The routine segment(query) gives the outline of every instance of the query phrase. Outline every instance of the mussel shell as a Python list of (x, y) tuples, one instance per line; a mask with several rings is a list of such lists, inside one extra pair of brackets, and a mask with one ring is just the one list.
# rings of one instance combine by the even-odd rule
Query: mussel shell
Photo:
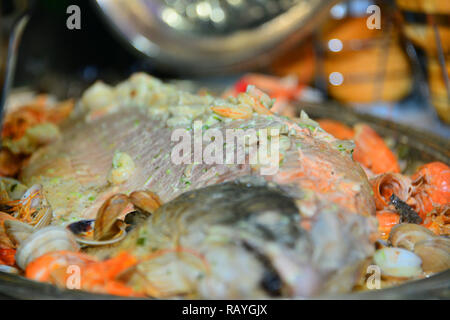
[(433, 232), (426, 228), (420, 225), (407, 223), (399, 224), (393, 227), (389, 235), (389, 241), (392, 245), (392, 246), (406, 249), (412, 252), (416, 243), (426, 240), (429, 240), (437, 237)]
[(436, 238), (434, 239), (422, 241), (416, 244), (414, 249), (414, 253), (419, 256), (422, 260), (422, 267), (425, 273), (433, 273), (440, 272), (446, 270), (450, 268), (450, 240), (445, 238)]
[(74, 251), (79, 250), (79, 247), (71, 233), (66, 228), (55, 226), (50, 226), (39, 230), (30, 235), (18, 248), (15, 256), (17, 265), (24, 271), (30, 262), (43, 255), (50, 252), (63, 250)]

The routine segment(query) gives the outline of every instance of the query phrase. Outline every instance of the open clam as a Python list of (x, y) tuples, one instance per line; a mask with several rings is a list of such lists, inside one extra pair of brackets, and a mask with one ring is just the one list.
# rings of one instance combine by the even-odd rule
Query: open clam
[(429, 273), (434, 273), (446, 270), (450, 268), (450, 240), (446, 238), (440, 237), (441, 238), (436, 238), (422, 241), (417, 243), (414, 248), (414, 253), (422, 259), (422, 267), (424, 272)]
[(130, 202), (127, 196), (123, 194), (116, 194), (107, 199), (99, 210), (95, 220), (82, 220), (69, 224), (67, 228), (75, 235), (76, 241), (84, 245), (97, 246), (113, 244), (122, 240), (126, 235), (126, 223), (123, 221), (117, 218), (124, 213)]
[(395, 247), (403, 248), (408, 250), (413, 251), (416, 243), (426, 240), (430, 240), (437, 237), (433, 232), (426, 228), (420, 225), (414, 224), (404, 223), (406, 224), (399, 224), (393, 227), (390, 233), (389, 238), (389, 242)]
[(93, 220), (82, 220), (69, 224), (67, 228), (75, 235), (75, 238), (78, 243), (89, 246), (97, 246), (108, 245), (113, 244), (119, 242), (125, 238), (126, 234), (126, 224), (120, 220), (116, 220), (115, 224), (111, 228), (109, 233), (112, 237), (101, 240), (96, 240), (94, 236), (96, 220), (92, 219)]

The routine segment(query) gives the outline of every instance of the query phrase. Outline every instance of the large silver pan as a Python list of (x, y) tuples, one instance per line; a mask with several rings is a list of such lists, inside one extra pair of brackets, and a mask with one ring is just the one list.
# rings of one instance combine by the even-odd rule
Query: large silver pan
[[(396, 143), (408, 147), (407, 157), (412, 161), (426, 162), (436, 160), (450, 164), (450, 140), (409, 127), (368, 115), (362, 115), (350, 109), (334, 104), (303, 104), (297, 110), (304, 110), (313, 118), (333, 118), (348, 124), (353, 124), (357, 122), (364, 122), (369, 124), (382, 135), (394, 139)], [(374, 290), (363, 292), (343, 295), (319, 297), (326, 299), (372, 299), (376, 300), (385, 299), (450, 299), (450, 270), (441, 273), (422, 280), (408, 282), (400, 286), (381, 290)], [(48, 284), (35, 282), (19, 276), (0, 272), (0, 298), (27, 299), (115, 299), (119, 297), (95, 294), (74, 290), (63, 290)]]

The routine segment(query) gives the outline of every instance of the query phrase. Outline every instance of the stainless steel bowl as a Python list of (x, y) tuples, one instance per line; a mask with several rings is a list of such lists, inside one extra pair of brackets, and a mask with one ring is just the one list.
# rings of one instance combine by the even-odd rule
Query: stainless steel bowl
[(336, 1), (318, 0), (192, 0), (92, 0), (109, 25), (124, 41), (138, 52), (153, 60), (160, 69), (184, 75), (207, 74), (222, 72), (242, 71), (251, 68), (265, 65), (277, 54), (308, 35), (328, 13), (331, 5)]

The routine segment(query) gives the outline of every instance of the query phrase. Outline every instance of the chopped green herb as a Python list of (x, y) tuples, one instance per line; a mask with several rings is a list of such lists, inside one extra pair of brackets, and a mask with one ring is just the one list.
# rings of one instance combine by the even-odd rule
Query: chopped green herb
[(137, 242), (135, 243), (139, 246), (143, 246), (145, 243), (146, 242), (146, 238), (138, 238)]
[(152, 178), (152, 176), (148, 176), (150, 177), (145, 181), (145, 185), (147, 185), (150, 181)]

